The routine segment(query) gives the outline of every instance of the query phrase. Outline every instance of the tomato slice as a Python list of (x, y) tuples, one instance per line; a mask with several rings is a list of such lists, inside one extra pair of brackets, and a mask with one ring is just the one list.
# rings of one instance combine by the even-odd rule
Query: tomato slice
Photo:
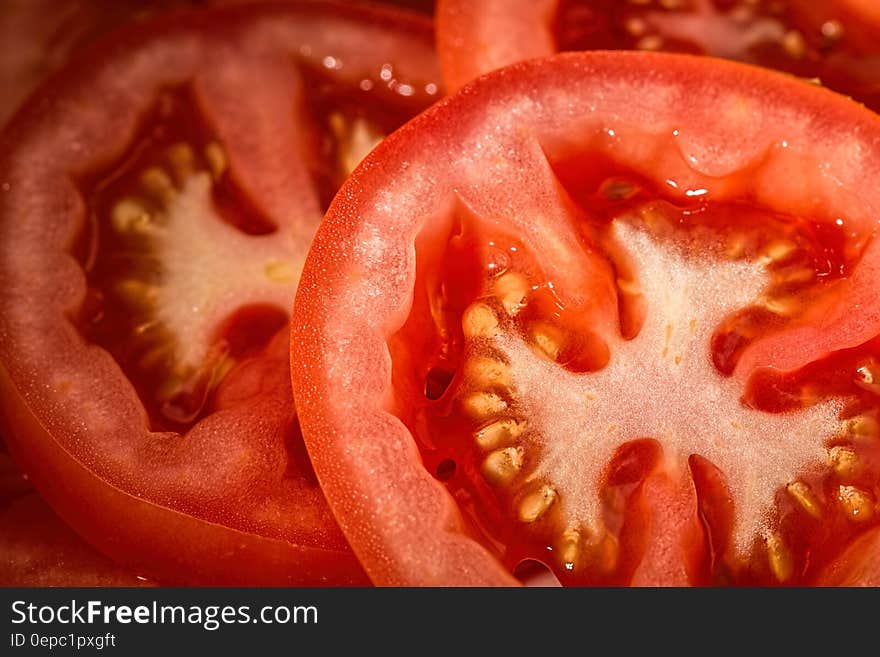
[(615, 49), (679, 52), (717, 56), (776, 69), (819, 81), (828, 87), (854, 97), (876, 110), (880, 107), (880, 51), (877, 46), (880, 29), (880, 12), (875, 3), (864, 0), (837, 0), (825, 3), (806, 0), (499, 0), (439, 0), (437, 14), (438, 46), (448, 87), (457, 88), (478, 75), (527, 58), (544, 56), (560, 51)]
[(15, 118), (0, 138), (0, 273), (0, 413), (10, 451), (55, 510), (82, 536), (125, 566), (166, 583), (230, 583), (361, 584), (367, 581), (326, 506), (301, 442), (290, 390), (287, 322), (301, 264), (324, 207), (352, 166), (385, 134), (431, 102), (439, 94), (430, 20), (403, 12), (317, 1), (227, 8), (169, 15), (122, 31), (54, 76)]
[[(393, 585), (513, 585), (524, 563), (543, 562), (563, 584), (807, 584), (874, 530), (880, 466), (876, 300), (872, 297), (878, 202), (868, 181), (880, 170), (880, 118), (846, 98), (788, 76), (723, 60), (657, 53), (571, 53), (516, 65), (480, 79), (408, 123), (368, 156), (335, 198), (312, 244), (293, 309), (292, 376), (305, 442), (336, 518), (374, 583)], [(805, 345), (804, 331), (822, 340)]]

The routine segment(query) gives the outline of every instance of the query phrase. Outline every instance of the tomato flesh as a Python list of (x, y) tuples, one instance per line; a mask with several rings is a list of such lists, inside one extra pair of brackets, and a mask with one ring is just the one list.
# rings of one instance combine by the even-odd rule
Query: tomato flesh
[(429, 20), (407, 14), (322, 3), (284, 4), (183, 13), (127, 29), (56, 77), (3, 133), (0, 263), (7, 286), (0, 300), (0, 410), (11, 451), (58, 513), (80, 533), (118, 561), (167, 583), (365, 584), (367, 580), (328, 509), (302, 447), (289, 383), (288, 316), (303, 257), (332, 190), (375, 142), (438, 95)]

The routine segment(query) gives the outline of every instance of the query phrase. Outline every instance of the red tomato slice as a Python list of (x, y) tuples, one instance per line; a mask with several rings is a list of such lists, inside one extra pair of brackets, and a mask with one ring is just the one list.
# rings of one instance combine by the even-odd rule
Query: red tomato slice
[[(513, 66), (479, 80), (422, 114), (381, 144), (352, 175), (331, 206), (309, 252), (293, 311), (292, 375), (304, 439), (335, 516), (374, 583), (392, 585), (511, 585), (520, 563), (543, 562), (563, 584), (807, 584), (876, 524), (880, 455), (877, 303), (870, 296), (880, 198), (863, 183), (880, 173), (880, 118), (846, 98), (782, 74), (716, 59), (654, 53), (573, 53)], [(799, 337), (806, 330), (822, 336), (821, 342), (806, 346)]]
[(429, 20), (406, 13), (310, 1), (183, 13), (127, 29), (54, 76), (14, 119), (0, 139), (0, 374), (0, 413), (11, 452), (56, 511), (82, 536), (127, 567), (169, 583), (366, 583), (366, 579), (325, 504), (301, 442), (290, 392), (287, 322), (301, 263), (326, 201), (358, 160), (384, 135), (439, 95)]
[(560, 51), (614, 49), (657, 50), (718, 56), (781, 70), (803, 77), (820, 80), (827, 87), (848, 94), (876, 110), (880, 107), (880, 9), (871, 0), (836, 0), (828, 2), (801, 0), (439, 0), (437, 14), (438, 46), (448, 87), (454, 89), (481, 74), (521, 60), (548, 55)]
[(146, 580), (128, 572), (88, 545), (60, 520), (33, 490), (6, 454), (0, 454), (0, 585), (9, 586), (144, 586), (149, 584)]

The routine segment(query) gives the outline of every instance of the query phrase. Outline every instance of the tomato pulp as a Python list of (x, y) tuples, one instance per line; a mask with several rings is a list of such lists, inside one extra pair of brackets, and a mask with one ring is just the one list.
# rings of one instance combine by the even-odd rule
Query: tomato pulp
[(830, 580), (865, 583), (876, 535), (880, 443), (878, 439), (877, 354), (880, 314), (874, 281), (878, 264), (876, 233), (880, 199), (864, 183), (880, 171), (880, 118), (850, 100), (788, 76), (721, 60), (654, 53), (576, 53), (513, 66), (480, 79), (412, 121), (379, 146), (344, 185), (319, 229), (307, 259), (293, 312), (292, 374), (304, 439), (335, 516), (373, 581), (382, 585), (515, 584), (532, 563), (548, 567), (563, 584), (807, 584)]
[(289, 2), (172, 14), (121, 31), (53, 76), (17, 115), (0, 138), (0, 412), (9, 449), (50, 504), (79, 534), (134, 572), (168, 583), (366, 583), (366, 578), (327, 509), (300, 438), (289, 385), (288, 315), (302, 260), (325, 205), (349, 170), (383, 136), (439, 95), (429, 20), (400, 11), (355, 7), (329, 2)]
[(802, 0), (484, 0), (440, 0), (437, 13), (438, 45), (448, 86), (455, 89), (480, 74), (522, 60), (563, 51), (617, 49), (677, 52), (716, 56), (781, 70), (815, 81), (859, 100), (875, 110), (880, 108), (880, 52), (877, 45), (880, 34), (880, 13), (870, 0), (840, 0), (829, 2)]

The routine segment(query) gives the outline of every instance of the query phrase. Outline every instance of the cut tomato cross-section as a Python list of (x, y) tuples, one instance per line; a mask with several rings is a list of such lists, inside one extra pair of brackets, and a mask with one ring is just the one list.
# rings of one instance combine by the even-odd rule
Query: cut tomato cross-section
[(308, 256), (294, 311), (292, 373), (305, 442), (335, 516), (372, 579), (381, 584), (512, 584), (520, 563), (543, 562), (563, 584), (805, 584), (866, 571), (846, 551), (865, 544), (878, 519), (878, 309), (874, 286), (878, 200), (863, 182), (880, 170), (880, 119), (842, 96), (778, 73), (709, 58), (652, 53), (577, 53), (520, 64), (485, 77), (429, 110), (380, 145), (342, 188), (322, 224)]

